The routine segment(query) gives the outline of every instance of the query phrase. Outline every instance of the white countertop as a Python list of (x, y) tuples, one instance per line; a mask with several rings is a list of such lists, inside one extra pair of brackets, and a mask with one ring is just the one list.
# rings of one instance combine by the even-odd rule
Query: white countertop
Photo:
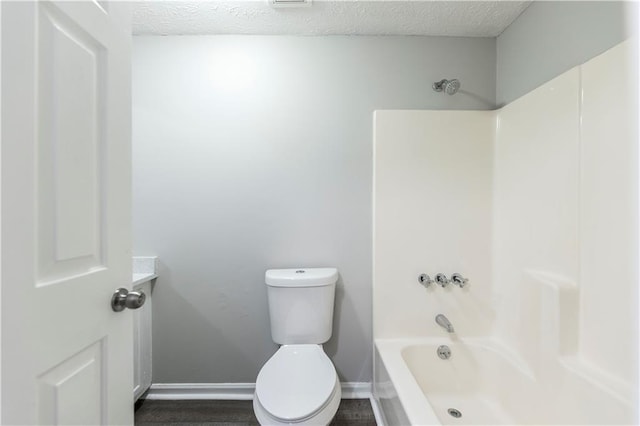
[(133, 273), (132, 276), (133, 283), (132, 284), (134, 287), (138, 285), (144, 284), (145, 282), (149, 281), (158, 277), (158, 275), (157, 274), (149, 273)]
[(158, 277), (157, 270), (157, 256), (133, 256), (133, 265), (132, 284), (134, 287), (145, 283)]

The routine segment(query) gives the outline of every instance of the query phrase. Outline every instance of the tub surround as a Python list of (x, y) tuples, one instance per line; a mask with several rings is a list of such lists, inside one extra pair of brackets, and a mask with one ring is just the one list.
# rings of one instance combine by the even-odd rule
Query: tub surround
[[(500, 110), (498, 117), (499, 128), (495, 148), (494, 246), (493, 269), (496, 295), (500, 295), (495, 332), (528, 358), (529, 364), (545, 363), (549, 355), (573, 355), (630, 385), (630, 391), (636, 387), (638, 354), (637, 233), (638, 209), (637, 98), (636, 43), (629, 40), (560, 76)], [(602, 85), (604, 81), (617, 83), (625, 90), (612, 90)]]
[[(468, 406), (465, 423), (619, 424), (637, 421), (637, 266), (638, 177), (636, 72), (632, 66), (637, 48), (631, 39), (556, 78), (496, 112), (382, 111), (375, 112), (374, 244), (374, 334), (376, 350), (374, 390), (384, 412), (397, 419), (400, 406), (412, 424), (446, 424), (453, 419), (445, 411), (450, 406)], [(462, 289), (425, 288), (416, 280), (422, 271), (457, 271), (470, 278), (470, 285)], [(427, 387), (425, 369), (451, 365), (462, 352), (469, 362), (437, 380), (431, 370)], [(526, 407), (520, 410), (512, 395), (489, 389), (493, 380), (527, 399)], [(419, 346), (429, 347), (434, 359), (420, 366), (410, 360)], [(494, 401), (494, 410), (464, 402), (466, 392)], [(440, 312), (450, 319), (456, 333), (446, 333), (433, 319)], [(443, 344), (452, 346), (451, 360), (439, 360), (435, 348)], [(625, 90), (614, 90), (601, 83), (614, 81)], [(458, 387), (457, 392), (447, 391), (445, 381)], [(459, 377), (466, 367), (475, 377)], [(489, 348), (496, 356), (483, 356)], [(501, 370), (514, 372), (501, 378)], [(423, 408), (427, 399), (432, 410)]]

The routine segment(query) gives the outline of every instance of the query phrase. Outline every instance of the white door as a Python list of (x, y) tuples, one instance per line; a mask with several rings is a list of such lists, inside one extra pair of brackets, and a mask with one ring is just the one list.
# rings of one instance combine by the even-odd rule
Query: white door
[(73, 2), (0, 2), (2, 25), (1, 205), (2, 363), (2, 424), (129, 424), (133, 423), (132, 376), (132, 311), (116, 313), (110, 307), (110, 298), (117, 287), (131, 287), (130, 120), (130, 23), (128, 6), (118, 2), (91, 1)]

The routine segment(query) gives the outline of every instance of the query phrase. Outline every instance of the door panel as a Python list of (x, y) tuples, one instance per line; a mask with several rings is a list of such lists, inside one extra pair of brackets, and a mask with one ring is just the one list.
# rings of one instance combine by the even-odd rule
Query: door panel
[(100, 130), (105, 126), (104, 59), (105, 53), (102, 45), (76, 24), (49, 4), (42, 4), (38, 28), (39, 38), (39, 80), (38, 96), (39, 112), (38, 199), (39, 227), (38, 238), (40, 249), (38, 285), (43, 285), (76, 275), (86, 274), (104, 266), (102, 252), (103, 205), (104, 133)]
[(102, 402), (106, 399), (103, 373), (105, 366), (103, 340), (95, 343), (38, 377), (39, 389), (39, 424), (74, 424), (81, 425), (106, 424), (107, 420)]
[(2, 241), (2, 422), (6, 424), (131, 424), (133, 420), (132, 312), (115, 313), (110, 309), (110, 297), (117, 287), (131, 287), (130, 31), (128, 4), (113, 2), (41, 2), (2, 2), (2, 149), (1, 153)]

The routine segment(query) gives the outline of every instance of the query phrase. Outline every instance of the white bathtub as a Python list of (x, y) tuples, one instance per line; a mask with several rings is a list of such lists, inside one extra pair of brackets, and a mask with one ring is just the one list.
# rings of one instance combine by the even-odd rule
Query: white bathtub
[[(545, 362), (543, 370), (534, 371), (521, 359), (498, 341), (487, 339), (469, 339), (434, 338), (430, 339), (376, 339), (376, 365), (374, 390), (380, 409), (388, 425), (433, 425), (504, 424), (509, 425), (540, 424), (593, 424), (604, 425), (636, 423), (636, 402), (633, 389), (628, 396), (620, 392), (622, 388), (613, 381), (596, 370), (570, 358)], [(450, 347), (452, 355), (447, 361), (437, 357), (437, 347), (444, 344)], [(447, 411), (451, 408), (458, 410), (463, 416), (455, 419)]]

